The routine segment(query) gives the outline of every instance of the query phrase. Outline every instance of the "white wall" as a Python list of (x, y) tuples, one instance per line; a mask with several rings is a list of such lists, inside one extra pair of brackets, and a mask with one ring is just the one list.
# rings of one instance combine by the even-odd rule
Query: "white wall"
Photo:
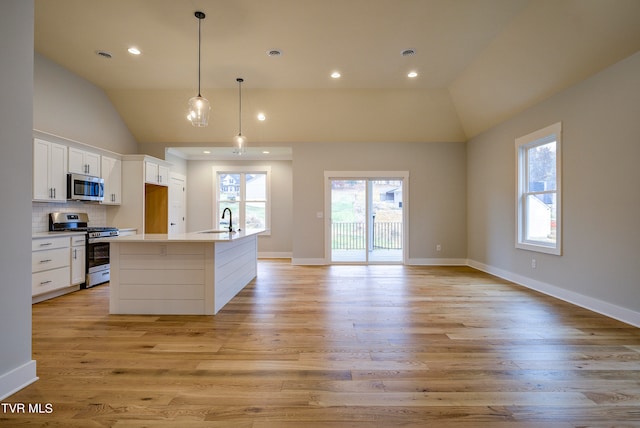
[(71, 140), (123, 154), (137, 154), (137, 144), (134, 138), (104, 92), (95, 85), (35, 52), (34, 59), (34, 99), (33, 128), (51, 134)]
[(2, 274), (0, 288), (0, 400), (36, 379), (36, 366), (31, 355), (31, 220), (27, 214), (31, 208), (32, 159), (33, 65), (33, 27), (34, 5), (32, 0), (3, 0), (0, 5), (0, 94), (0, 198), (3, 204), (0, 213), (0, 243), (0, 270)]
[[(297, 263), (317, 261), (324, 258), (324, 219), (318, 219), (315, 213), (324, 211), (324, 171), (409, 171), (409, 263), (421, 264), (432, 263), (438, 258), (444, 263), (466, 260), (466, 143), (301, 143), (293, 146), (293, 257)], [(436, 252), (437, 243), (442, 244), (442, 252)]]
[[(324, 219), (317, 219), (317, 212), (324, 212), (324, 171), (401, 171), (408, 170), (410, 174), (409, 215), (410, 228), (409, 249), (409, 263), (417, 264), (448, 263), (465, 263), (467, 246), (466, 233), (466, 143), (298, 143), (284, 144), (293, 148), (293, 161), (280, 161), (268, 163), (272, 166), (272, 189), (273, 197), (272, 236), (259, 238), (259, 250), (261, 254), (270, 253), (290, 254), (296, 264), (314, 264), (324, 260)], [(187, 199), (188, 227), (190, 231), (212, 228), (213, 190), (213, 161), (188, 161), (188, 194)], [(436, 244), (442, 244), (442, 251), (436, 252)]]
[[(640, 325), (640, 228), (638, 221), (640, 210), (640, 169), (637, 164), (640, 154), (640, 52), (543, 102), (468, 142), (468, 257), (474, 265), (508, 278), (633, 323)], [(555, 256), (515, 249), (515, 138), (559, 121), (563, 123), (563, 256)], [(536, 258), (537, 268), (531, 269), (531, 258)]]

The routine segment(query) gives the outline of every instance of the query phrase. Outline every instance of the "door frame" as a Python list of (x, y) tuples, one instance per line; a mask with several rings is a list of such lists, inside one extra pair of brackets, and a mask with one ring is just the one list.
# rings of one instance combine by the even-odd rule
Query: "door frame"
[[(331, 264), (331, 180), (336, 179), (345, 179), (349, 180), (358, 179), (366, 180), (387, 179), (391, 179), (402, 180), (403, 206), (403, 235), (402, 264), (406, 264), (408, 259), (409, 251), (409, 211), (409, 171), (324, 171), (324, 232), (325, 250), (324, 252), (325, 264)], [(372, 263), (368, 260), (363, 264), (381, 264), (376, 262)]]

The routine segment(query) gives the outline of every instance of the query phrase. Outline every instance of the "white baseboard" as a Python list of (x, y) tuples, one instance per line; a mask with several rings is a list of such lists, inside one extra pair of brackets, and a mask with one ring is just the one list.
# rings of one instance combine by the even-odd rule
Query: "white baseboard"
[[(423, 259), (409, 259), (406, 265), (442, 266), (467, 266), (467, 259), (449, 258), (425, 258)], [(292, 258), (292, 265), (326, 265), (331, 264), (325, 258)]]
[(269, 258), (274, 259), (291, 259), (292, 257), (292, 253), (290, 252), (259, 252), (258, 254), (258, 258), (269, 259)]
[(475, 261), (469, 259), (468, 266), (472, 267), (542, 293), (601, 314), (634, 326), (640, 328), (640, 312), (638, 312), (578, 293), (501, 269)]
[(2, 400), (17, 392), (25, 387), (38, 380), (36, 373), (36, 360), (32, 360), (0, 376), (0, 400)]
[(293, 265), (326, 265), (329, 263), (323, 258), (292, 258), (291, 263)]
[(406, 265), (425, 266), (467, 266), (467, 259), (449, 258), (411, 258), (407, 261)]

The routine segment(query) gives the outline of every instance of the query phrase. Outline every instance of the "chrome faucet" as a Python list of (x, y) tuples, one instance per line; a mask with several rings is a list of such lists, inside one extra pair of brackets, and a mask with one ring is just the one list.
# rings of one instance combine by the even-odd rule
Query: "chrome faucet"
[(232, 212), (228, 207), (223, 210), (222, 219), (225, 219), (225, 215), (228, 210), (229, 213), (229, 233), (233, 233)]

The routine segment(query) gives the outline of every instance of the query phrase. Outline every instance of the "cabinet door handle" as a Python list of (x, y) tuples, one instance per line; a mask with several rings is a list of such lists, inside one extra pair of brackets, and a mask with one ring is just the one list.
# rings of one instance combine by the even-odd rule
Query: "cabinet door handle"
[(41, 242), (40, 247), (46, 246), (48, 246), (52, 245), (52, 242), (48, 242), (44, 243), (42, 243)]
[(40, 285), (44, 285), (48, 284), (52, 282), (51, 280), (47, 280), (47, 281), (40, 282)]
[(43, 259), (45, 260), (41, 260), (40, 263), (47, 263), (53, 261), (50, 259)]

